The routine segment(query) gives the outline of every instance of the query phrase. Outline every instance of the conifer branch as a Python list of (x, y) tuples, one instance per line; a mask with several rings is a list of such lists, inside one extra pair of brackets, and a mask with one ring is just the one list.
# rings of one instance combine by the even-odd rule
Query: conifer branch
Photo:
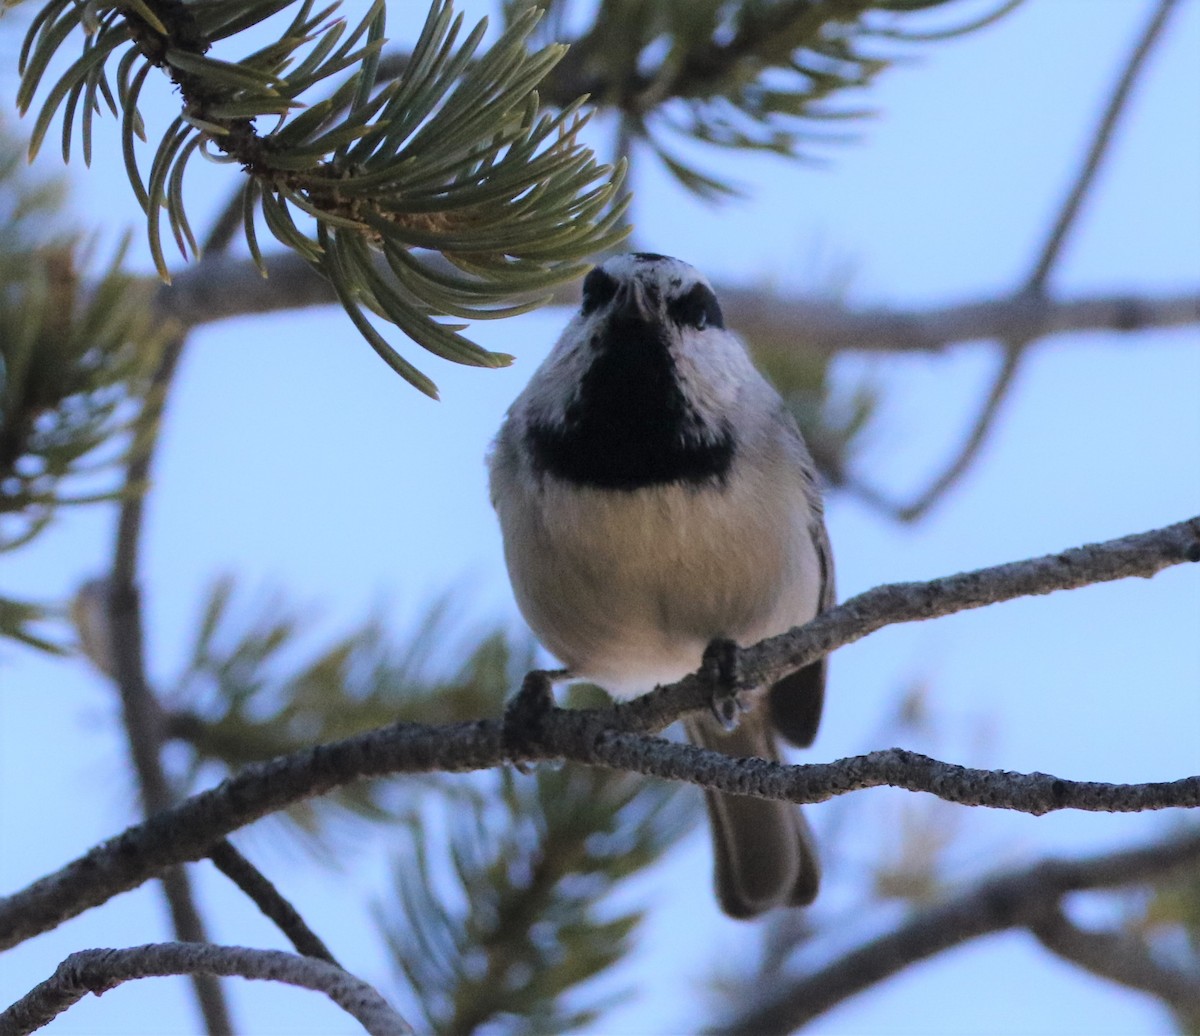
[[(599, 164), (578, 136), (587, 119), (580, 98), (554, 114), (541, 114), (536, 88), (566, 49), (555, 43), (530, 54), (526, 44), (540, 15), (533, 7), (518, 15), (487, 53), (475, 59), (487, 22), (481, 22), (459, 43), (463, 20), (446, 0), (434, 0), (407, 69), (382, 86), (376, 72), (384, 37), (384, 3), (377, 0), (352, 30), (330, 7), (314, 13), (314, 0), (258, 0), (185, 5), (162, 0), (110, 4), (49, 0), (30, 27), (21, 56), (20, 110), (29, 112), (50, 61), (72, 36), (83, 35), (83, 54), (49, 91), (34, 124), (30, 152), (37, 153), (56, 113), (63, 108), (63, 156), (68, 160), (78, 115), (85, 162), (90, 159), (93, 115), (105, 104), (120, 120), (127, 173), (146, 214), (150, 248), (160, 276), (170, 280), (162, 242), (168, 229), (185, 256), (199, 251), (182, 202), (186, 165), (197, 153), (240, 166), (247, 179), (243, 194), (243, 228), (252, 257), (265, 275), (257, 234), (259, 222), (325, 276), (354, 324), (387, 364), (425, 393), (437, 395), (432, 382), (401, 357), (368, 318), (381, 316), (435, 354), (460, 363), (500, 367), (510, 358), (480, 348), (460, 333), (467, 325), (438, 322), (436, 315), (469, 320), (502, 317), (539, 304), (537, 298), (514, 305), (505, 301), (575, 278), (587, 268), (582, 259), (621, 240), (620, 170)], [(137, 102), (151, 72), (167, 74), (182, 95), (183, 109), (161, 138), (147, 174), (138, 167), (136, 139), (147, 137)], [(234, 61), (214, 56), (230, 40), (290, 8), (297, 11), (276, 42)], [(432, 269), (413, 254), (416, 249), (435, 250), (451, 262), (452, 274)], [(310, 91), (347, 71), (350, 76), (323, 100), (308, 103)], [(116, 90), (108, 79), (108, 66), (116, 62)], [(267, 118), (277, 122), (268, 133), (257, 128)]]

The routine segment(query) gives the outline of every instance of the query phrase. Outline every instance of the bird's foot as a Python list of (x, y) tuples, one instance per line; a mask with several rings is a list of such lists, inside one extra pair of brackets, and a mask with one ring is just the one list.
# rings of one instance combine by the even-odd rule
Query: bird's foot
[(730, 732), (737, 728), (742, 714), (750, 708), (741, 679), (739, 648), (733, 640), (726, 638), (714, 638), (705, 649), (701, 669), (711, 688), (711, 698), (710, 705), (713, 716), (725, 731)]
[(554, 683), (569, 676), (568, 669), (554, 670), (533, 670), (527, 673), (518, 692), (507, 703), (503, 717), (503, 736), (506, 753), (518, 770), (527, 773), (529, 768), (522, 759), (535, 753), (535, 749), (540, 746), (544, 719), (556, 706), (553, 694)]

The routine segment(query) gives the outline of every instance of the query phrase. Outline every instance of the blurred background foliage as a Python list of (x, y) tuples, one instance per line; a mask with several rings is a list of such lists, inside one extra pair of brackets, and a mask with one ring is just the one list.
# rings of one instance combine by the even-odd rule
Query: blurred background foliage
[(569, 1032), (591, 1024), (632, 990), (596, 991), (587, 984), (628, 954), (647, 907), (613, 906), (610, 894), (622, 881), (652, 865), (694, 825), (701, 813), (678, 786), (600, 769), (539, 767), (530, 778), (502, 771), (489, 797), (474, 799), (440, 839), (441, 825), (419, 816), (409, 823), (393, 867), (395, 896), (376, 911), (394, 959), (423, 1018), (425, 1031), (444, 1033), (496, 1032), (513, 1033)]
[[(66, 215), (64, 183), (27, 172), (20, 144), (6, 122), (0, 121), (0, 555), (30, 543), (52, 520), (59, 508), (113, 500), (119, 494), (132, 425), (163, 339), (149, 303), (150, 293), (144, 281), (122, 272), (120, 252), (107, 263), (99, 263)], [(61, 642), (41, 632), (55, 607), (46, 603), (8, 599), (0, 586), (0, 634), (47, 650)]]
[[(369, 824), (392, 824), (394, 898), (379, 902), (375, 912), (400, 975), (431, 1032), (565, 1033), (594, 1021), (620, 994), (589, 999), (587, 983), (625, 956), (645, 909), (609, 906), (609, 894), (625, 879), (656, 863), (700, 818), (699, 797), (676, 785), (598, 769), (540, 766), (532, 773), (428, 774), (397, 781), (364, 781), (295, 805), (268, 821), (328, 864), (345, 863), (350, 847), (371, 836)], [(535, 661), (533, 642), (498, 629), (463, 637), (452, 619), (454, 600), (448, 596), (430, 607), (407, 638), (398, 644), (374, 618), (308, 657), (303, 619), (276, 593), (239, 608), (232, 579), (217, 582), (206, 603), (188, 665), (163, 695), (170, 735), (190, 749), (192, 776), (209, 785), (214, 764), (222, 774), (249, 763), (397, 722), (444, 723), (495, 715)], [(569, 705), (599, 705), (606, 697), (596, 688), (577, 685), (568, 694)], [(449, 677), (437, 675), (446, 656), (466, 659)]]

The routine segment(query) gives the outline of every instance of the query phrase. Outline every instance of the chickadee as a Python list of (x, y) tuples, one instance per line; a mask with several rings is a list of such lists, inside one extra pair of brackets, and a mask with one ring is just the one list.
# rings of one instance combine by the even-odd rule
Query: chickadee
[[(571, 678), (593, 681), (618, 698), (631, 698), (697, 670), (709, 642), (724, 637), (746, 646), (805, 622), (834, 603), (833, 565), (813, 461), (781, 397), (755, 369), (740, 340), (725, 329), (720, 306), (708, 281), (693, 267), (664, 255), (636, 253), (610, 258), (584, 278), (581, 308), (506, 415), (489, 457), (491, 496), (501, 524), (508, 570), (520, 610), (541, 643), (564, 663)], [(733, 917), (751, 917), (776, 906), (808, 904), (817, 894), (820, 866), (800, 810), (788, 803), (706, 792), (714, 843), (716, 891), (722, 908)], [(826, 665), (821, 660), (753, 695), (753, 705), (732, 732), (706, 714), (685, 720), (686, 735), (696, 744), (734, 756), (778, 759), (774, 733), (801, 747), (811, 745), (820, 719)]]

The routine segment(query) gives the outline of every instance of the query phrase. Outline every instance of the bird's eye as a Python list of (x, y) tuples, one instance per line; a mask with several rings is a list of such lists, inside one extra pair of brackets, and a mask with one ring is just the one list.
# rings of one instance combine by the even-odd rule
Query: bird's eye
[(581, 311), (583, 315), (589, 314), (612, 299), (616, 294), (618, 283), (615, 279), (597, 266), (587, 274), (582, 285), (582, 304)]
[(696, 284), (688, 291), (670, 302), (667, 309), (668, 315), (676, 324), (703, 331), (707, 327), (724, 328), (722, 311), (714, 293), (704, 284)]

